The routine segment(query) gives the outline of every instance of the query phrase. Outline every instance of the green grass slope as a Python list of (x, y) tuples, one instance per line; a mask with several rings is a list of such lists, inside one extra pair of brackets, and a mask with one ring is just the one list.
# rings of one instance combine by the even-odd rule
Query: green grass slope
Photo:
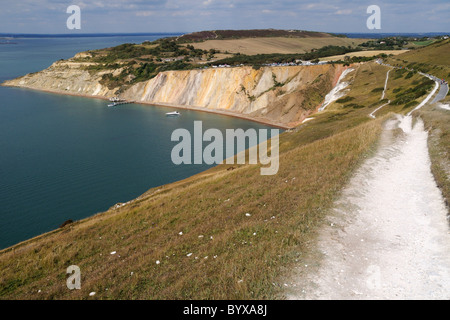
[(450, 79), (450, 39), (437, 41), (430, 45), (414, 50), (408, 52), (388, 59), (387, 62), (393, 65), (398, 65), (407, 66), (414, 69), (435, 75), (435, 76), (446, 79)]

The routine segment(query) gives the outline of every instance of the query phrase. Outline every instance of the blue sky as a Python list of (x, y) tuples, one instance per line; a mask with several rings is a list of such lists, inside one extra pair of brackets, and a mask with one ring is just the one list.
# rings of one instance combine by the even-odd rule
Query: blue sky
[[(314, 0), (153, 0), (17, 0), (0, 0), (1, 7), (0, 16), (0, 33), (100, 33), (109, 32), (113, 33), (142, 32), (187, 32), (220, 29), (254, 29), (261, 28), (294, 29), (333, 32), (374, 32), (366, 28), (366, 21), (369, 16), (366, 12), (368, 5), (378, 5), (381, 9), (381, 29), (375, 32), (450, 32), (450, 0), (393, 0), (389, 1), (339, 0), (332, 1)], [(81, 9), (81, 30), (68, 30), (65, 24), (69, 16), (65, 11), (69, 5), (78, 5)]]

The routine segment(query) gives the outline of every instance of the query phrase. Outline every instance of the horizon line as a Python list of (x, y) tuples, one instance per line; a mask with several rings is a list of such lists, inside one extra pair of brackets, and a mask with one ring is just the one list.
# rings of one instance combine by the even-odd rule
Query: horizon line
[[(17, 33), (13, 32), (0, 32), (1, 36), (13, 35), (24, 36), (81, 36), (106, 35), (112, 36), (117, 35), (145, 35), (168, 34), (187, 34), (197, 32), (203, 32), (201, 31), (190, 31), (188, 32), (103, 32), (97, 33), (93, 32), (83, 33), (35, 33), (21, 32)], [(450, 34), (450, 32), (444, 31), (413, 32), (374, 32), (337, 32), (319, 31), (315, 31), (318, 32), (333, 34), (366, 34), (370, 35), (381, 34)], [(258, 30), (256, 29), (235, 29), (238, 30)], [(268, 31), (272, 28), (267, 28)], [(284, 30), (283, 28), (278, 30)]]

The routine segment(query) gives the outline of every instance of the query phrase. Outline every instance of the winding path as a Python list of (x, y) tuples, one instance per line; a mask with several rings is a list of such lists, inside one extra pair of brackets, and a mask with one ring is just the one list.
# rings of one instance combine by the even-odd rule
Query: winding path
[[(386, 74), (386, 78), (383, 92), (381, 97), (380, 100), (383, 100), (385, 96), (386, 93), (389, 76), (389, 74), (392, 70), (393, 69), (389, 69)], [(387, 105), (389, 105), (391, 101), (389, 100), (388, 102), (380, 106), (373, 111), (369, 114), (369, 117), (374, 118), (376, 118), (374, 114), (381, 109)]]
[(374, 114), (382, 108), (386, 106), (387, 105), (389, 105), (391, 101), (389, 100), (388, 102), (380, 106), (373, 111), (369, 114), (369, 117), (374, 118), (376, 118)]

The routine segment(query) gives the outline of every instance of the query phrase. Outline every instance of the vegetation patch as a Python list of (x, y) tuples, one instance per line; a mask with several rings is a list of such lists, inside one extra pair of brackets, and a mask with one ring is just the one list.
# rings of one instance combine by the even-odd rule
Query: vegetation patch
[(427, 94), (427, 92), (431, 90), (432, 89), (434, 85), (434, 81), (431, 80), (427, 78), (424, 78), (419, 84), (402, 92), (398, 93), (395, 97), (395, 99), (390, 103), (393, 105), (402, 105), (410, 103), (419, 98)]
[(355, 98), (350, 96), (346, 96), (342, 98), (336, 100), (337, 103), (346, 103), (355, 99)]
[(365, 108), (365, 106), (363, 105), (357, 104), (355, 103), (351, 103), (353, 104), (348, 104), (343, 107), (346, 108), (351, 108), (356, 109)]

